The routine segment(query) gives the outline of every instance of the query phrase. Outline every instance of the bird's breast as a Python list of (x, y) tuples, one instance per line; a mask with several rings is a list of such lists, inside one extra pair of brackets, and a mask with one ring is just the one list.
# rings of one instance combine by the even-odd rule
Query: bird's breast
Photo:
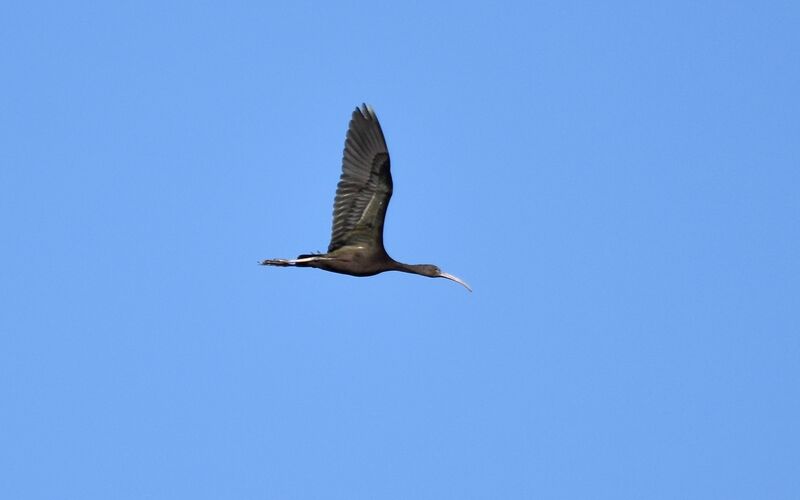
[(391, 269), (387, 264), (387, 259), (384, 252), (376, 252), (369, 248), (361, 246), (348, 246), (336, 250), (333, 254), (329, 254), (330, 259), (322, 262), (324, 268), (329, 271), (356, 276), (371, 276)]

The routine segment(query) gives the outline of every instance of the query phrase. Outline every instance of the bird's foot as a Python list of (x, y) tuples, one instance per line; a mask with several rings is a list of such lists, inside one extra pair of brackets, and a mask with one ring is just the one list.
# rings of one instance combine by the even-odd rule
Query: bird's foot
[(292, 261), (285, 259), (267, 259), (260, 262), (261, 265), (265, 265), (286, 267), (293, 265)]

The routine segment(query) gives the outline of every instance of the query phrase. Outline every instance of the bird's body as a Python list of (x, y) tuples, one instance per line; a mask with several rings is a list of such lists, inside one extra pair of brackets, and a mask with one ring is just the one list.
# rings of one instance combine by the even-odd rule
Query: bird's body
[(377, 117), (371, 107), (364, 105), (354, 111), (350, 123), (344, 148), (342, 172), (337, 188), (334, 204), (332, 235), (327, 254), (303, 254), (294, 259), (269, 259), (262, 261), (261, 265), (282, 266), (313, 267), (333, 272), (355, 276), (371, 276), (387, 271), (400, 271), (431, 277), (442, 277), (458, 282), (471, 291), (468, 285), (458, 278), (440, 271), (436, 266), (424, 264), (412, 265), (397, 262), (388, 255), (383, 244), (383, 228), (386, 212), (393, 190), (389, 156), (384, 136)]
[(345, 246), (324, 254), (318, 254), (300, 255), (296, 260), (301, 262), (295, 265), (299, 267), (313, 267), (342, 274), (361, 277), (372, 276), (380, 273), (389, 270), (394, 262), (385, 252), (375, 251), (377, 249), (360, 246)]

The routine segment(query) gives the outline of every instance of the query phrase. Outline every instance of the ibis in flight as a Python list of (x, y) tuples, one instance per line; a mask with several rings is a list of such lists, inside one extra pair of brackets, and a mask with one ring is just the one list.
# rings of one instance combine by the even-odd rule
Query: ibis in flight
[(457, 277), (442, 271), (435, 265), (425, 264), (406, 264), (393, 260), (384, 249), (383, 230), (386, 211), (394, 189), (390, 169), (390, 159), (383, 132), (374, 110), (365, 104), (353, 111), (346, 138), (342, 163), (342, 171), (335, 195), (333, 214), (332, 234), (327, 253), (299, 255), (296, 259), (269, 259), (261, 261), (261, 265), (309, 267), (355, 276), (371, 276), (388, 271), (398, 271), (436, 278), (446, 278), (462, 285), (471, 291), (469, 285)]

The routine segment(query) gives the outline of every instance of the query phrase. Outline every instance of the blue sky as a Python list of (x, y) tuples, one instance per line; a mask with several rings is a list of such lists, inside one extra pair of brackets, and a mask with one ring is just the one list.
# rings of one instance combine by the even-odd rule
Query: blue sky
[[(0, 16), (0, 164), (0, 303), (0, 497), (19, 499), (320, 499), (625, 499), (796, 499), (800, 494), (800, 200), (800, 34), (800, 9), (795, 2), (622, 2), (394, 3), (29, 2), (6, 6)], [(394, 258), (411, 263), (434, 263), (472, 284), (472, 295), (454, 283), (395, 273), (359, 279), (314, 270), (258, 267), (256, 261), (326, 249), (333, 200), (349, 113), (363, 101), (375, 106), (392, 155), (395, 192), (386, 221), (386, 246)]]

